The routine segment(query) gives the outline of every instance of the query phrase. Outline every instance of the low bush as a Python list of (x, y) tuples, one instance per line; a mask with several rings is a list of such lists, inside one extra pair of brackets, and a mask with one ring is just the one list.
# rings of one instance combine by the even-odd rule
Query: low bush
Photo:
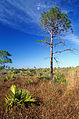
[(28, 76), (32, 76), (32, 73), (29, 71), (27, 71), (26, 74)]
[(13, 73), (15, 74), (20, 73), (20, 69), (14, 69)]
[(55, 82), (63, 84), (66, 83), (66, 79), (61, 73), (57, 73), (54, 77), (53, 79)]
[(14, 106), (17, 105), (21, 105), (25, 103), (32, 102), (30, 103), (35, 102), (37, 101), (33, 98), (31, 96), (27, 90), (23, 90), (19, 89), (17, 90), (15, 85), (12, 85), (10, 89), (9, 95), (7, 96), (6, 94), (5, 98), (6, 104), (6, 109), (10, 109), (9, 110)]
[(25, 83), (29, 84), (33, 83), (33, 80), (30, 79), (25, 81), (27, 82)]
[(45, 75), (41, 75), (39, 79), (49, 80), (50, 78), (50, 76)]
[(13, 79), (14, 78), (14, 74), (9, 74), (11, 75), (7, 75), (5, 78), (6, 80)]

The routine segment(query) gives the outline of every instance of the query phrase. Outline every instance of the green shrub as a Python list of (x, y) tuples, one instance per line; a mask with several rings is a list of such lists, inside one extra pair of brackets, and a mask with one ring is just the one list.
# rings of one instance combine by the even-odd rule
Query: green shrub
[(33, 80), (29, 79), (30, 80), (26, 80), (27, 85), (28, 84), (33, 83)]
[(31, 102), (35, 102), (37, 101), (33, 98), (31, 96), (27, 90), (23, 90), (19, 89), (17, 90), (15, 85), (13, 85), (12, 84), (11, 89), (8, 96), (6, 94), (5, 98), (6, 104), (6, 109), (10, 109), (9, 110), (14, 106), (17, 105), (15, 106), (20, 105), (30, 102), (33, 103)]
[(8, 80), (7, 78), (2, 77), (1, 80), (2, 81), (4, 82)]
[(33, 76), (38, 79), (40, 77), (38, 76)]
[(14, 78), (14, 74), (11, 74), (10, 77), (10, 79)]
[(27, 76), (32, 76), (36, 73), (34, 71), (30, 69), (30, 71), (29, 69), (26, 73)]
[(61, 73), (57, 73), (54, 77), (53, 79), (55, 82), (63, 84), (66, 83), (66, 79), (65, 78)]
[(46, 79), (46, 80), (50, 79), (50, 77), (46, 75), (42, 75), (41, 74), (40, 79)]
[(7, 75), (4, 79), (4, 81), (6, 81), (10, 79), (13, 79), (14, 78), (14, 74), (11, 74)]
[(26, 74), (27, 76), (31, 76), (31, 72), (29, 71), (27, 71)]
[(13, 79), (14, 78), (14, 74), (8, 73), (10, 74), (8, 74), (5, 76), (1, 76), (0, 78), (2, 81), (6, 81), (10, 79)]
[(14, 69), (14, 73), (13, 71), (14, 74), (20, 73), (20, 69)]
[(36, 69), (30, 69), (31, 74), (34, 75), (36, 74)]

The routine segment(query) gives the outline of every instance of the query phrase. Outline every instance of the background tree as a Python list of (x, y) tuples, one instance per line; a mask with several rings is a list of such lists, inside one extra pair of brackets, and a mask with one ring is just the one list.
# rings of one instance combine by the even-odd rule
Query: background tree
[(50, 46), (51, 50), (50, 63), (50, 68), (51, 76), (51, 80), (53, 77), (53, 59), (55, 59), (55, 61), (57, 61), (55, 57), (54, 56), (54, 54), (59, 53), (70, 50), (72, 49), (69, 48), (58, 51), (55, 51), (54, 53), (54, 48), (60, 46), (58, 45), (64, 46), (65, 44), (65, 40), (62, 39), (66, 34), (68, 31), (72, 31), (73, 32), (72, 30), (71, 21), (68, 16), (68, 15), (62, 12), (60, 8), (56, 7), (54, 7), (50, 9), (50, 11), (45, 12), (41, 13), (41, 18), (40, 16), (41, 23), (40, 21), (40, 25), (44, 30), (46, 34), (47, 32), (47, 36), (49, 32), (50, 38), (46, 37), (46, 38), (45, 40), (41, 40), (41, 42), (45, 43), (46, 45)]
[(5, 68), (5, 64), (8, 63), (12, 63), (12, 60), (8, 57), (13, 56), (9, 53), (7, 52), (9, 51), (1, 50), (0, 51), (0, 66), (1, 64), (0, 68)]

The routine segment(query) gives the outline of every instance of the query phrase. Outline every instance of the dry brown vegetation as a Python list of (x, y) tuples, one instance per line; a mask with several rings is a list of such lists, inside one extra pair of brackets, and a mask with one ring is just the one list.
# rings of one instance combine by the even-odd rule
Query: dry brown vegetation
[[(41, 79), (39, 80), (33, 77), (30, 78), (30, 80), (33, 80), (29, 83), (27, 83), (27, 80), (29, 80), (29, 78), (24, 79), (24, 77), (20, 77), (17, 79), (9, 80), (5, 82), (0, 81), (0, 119), (79, 119), (79, 80), (75, 79), (74, 79), (66, 84), (62, 85), (62, 84), (53, 83), (53, 82), (49, 80)], [(5, 109), (5, 103), (4, 98), (6, 94), (8, 94), (9, 91), (12, 84), (14, 84), (19, 88), (25, 89), (29, 90), (30, 94), (36, 99), (37, 99), (37, 102), (31, 104), (31, 103), (27, 105), (15, 106), (11, 110), (6, 112)]]

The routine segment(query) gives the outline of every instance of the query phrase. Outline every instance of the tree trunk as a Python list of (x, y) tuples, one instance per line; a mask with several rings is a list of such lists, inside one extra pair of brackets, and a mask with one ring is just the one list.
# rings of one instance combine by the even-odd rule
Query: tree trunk
[(50, 63), (50, 69), (51, 77), (51, 81), (53, 78), (53, 31), (51, 34), (51, 50)]

